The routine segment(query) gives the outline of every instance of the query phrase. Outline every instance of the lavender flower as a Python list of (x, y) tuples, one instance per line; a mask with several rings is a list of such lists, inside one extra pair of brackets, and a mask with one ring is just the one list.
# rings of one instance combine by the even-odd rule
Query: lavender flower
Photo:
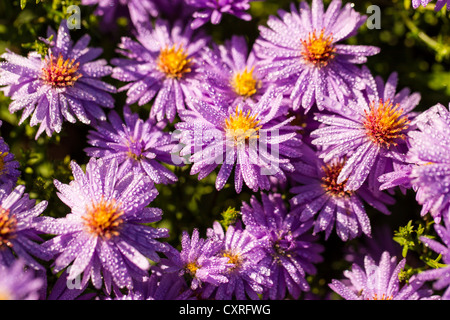
[(353, 100), (344, 105), (326, 98), (327, 109), (333, 110), (335, 114), (320, 114), (315, 118), (325, 126), (311, 132), (312, 144), (324, 148), (320, 155), (326, 163), (335, 158), (347, 158), (346, 162), (339, 174), (336, 182), (340, 184), (347, 180), (344, 191), (354, 191), (361, 187), (364, 181), (368, 180), (368, 186), (373, 192), (379, 190), (380, 184), (377, 179), (381, 175), (392, 170), (397, 166), (402, 166), (405, 162), (405, 155), (407, 150), (406, 139), (411, 119), (414, 115), (411, 111), (418, 103), (421, 97), (417, 92), (410, 95), (410, 91), (406, 88), (396, 94), (396, 87), (398, 79), (396, 72), (391, 74), (385, 84), (380, 77), (372, 78), (368, 69), (364, 67), (364, 72), (368, 85), (364, 93), (359, 95)]
[(224, 274), (229, 268), (228, 257), (218, 256), (222, 247), (222, 242), (215, 237), (209, 237), (206, 239), (200, 238), (198, 229), (194, 229), (191, 238), (185, 230), (183, 233), (181, 243), (182, 248), (180, 252), (174, 248), (167, 252), (168, 259), (162, 261), (163, 269), (165, 273), (175, 273), (179, 276), (187, 275), (190, 279), (190, 289), (195, 290), (204, 287), (208, 283), (215, 286), (227, 282), (228, 278)]
[(357, 30), (364, 22), (366, 17), (362, 16), (353, 9), (349, 2), (341, 9), (342, 0), (333, 0), (325, 12), (322, 0), (313, 0), (311, 9), (305, 0), (300, 3), (299, 10), (291, 3), (291, 12), (279, 11), (279, 17), (270, 16), (267, 22), (268, 27), (260, 26), (260, 37), (255, 41), (256, 53), (261, 60), (261, 71), (267, 74), (267, 80), (282, 86), (286, 85), (291, 92), (290, 96), (295, 111), (301, 106), (307, 111), (316, 103), (319, 109), (323, 108), (323, 97), (328, 96), (339, 101), (344, 101), (346, 97), (352, 97), (354, 89), (360, 90), (364, 88), (359, 69), (355, 64), (362, 64), (366, 62), (367, 57), (378, 53), (379, 49), (373, 46), (349, 45), (337, 43), (356, 34)]
[(449, 145), (450, 141), (449, 137), (450, 131), (450, 112), (442, 104), (437, 104), (419, 115), (412, 121), (411, 126), (413, 130), (409, 131), (408, 136), (409, 149), (406, 158), (407, 165), (378, 177), (382, 184), (380, 189), (387, 189), (396, 186), (401, 186), (405, 188), (413, 188), (416, 192), (416, 199), (419, 204), (422, 205), (421, 216), (430, 213), (436, 223), (440, 223), (443, 216), (450, 216), (450, 191), (449, 187), (450, 179), (450, 150)]
[(442, 256), (442, 265), (438, 268), (424, 271), (418, 274), (418, 279), (425, 281), (435, 280), (433, 287), (436, 290), (445, 290), (442, 296), (442, 300), (450, 300), (450, 228), (449, 230), (450, 222), (449, 218), (444, 220), (444, 225), (440, 224), (435, 224), (434, 227), (437, 234), (443, 243), (437, 241), (423, 236), (420, 239), (425, 245), (438, 254)]
[(106, 292), (110, 292), (111, 283), (119, 288), (133, 288), (133, 281), (140, 281), (147, 275), (150, 265), (149, 260), (160, 261), (157, 252), (164, 252), (167, 246), (156, 239), (168, 236), (168, 230), (146, 225), (160, 220), (162, 213), (160, 209), (147, 207), (157, 194), (152, 182), (142, 174), (140, 175), (130, 172), (119, 176), (117, 160), (104, 161), (91, 158), (86, 167), (86, 174), (75, 161), (71, 163), (74, 180), (67, 185), (55, 180), (54, 183), (59, 192), (58, 196), (72, 210), (67, 216), (42, 225), (42, 230), (56, 236), (43, 244), (55, 257), (53, 272), (58, 272), (70, 265), (70, 271), (67, 279), (71, 281), (83, 274), (80, 285), (84, 286), (90, 279), (95, 288), (100, 289), (104, 280)]
[[(440, 10), (447, 4), (447, 10), (450, 10), (450, 0), (437, 0), (435, 7), (435, 11), (439, 11)], [(414, 9), (417, 9), (421, 4), (424, 8), (425, 7), (432, 1), (430, 0), (412, 0), (412, 5)]]
[(431, 295), (432, 291), (423, 287), (424, 282), (419, 280), (414, 276), (409, 279), (408, 283), (402, 286), (399, 279), (399, 274), (405, 266), (406, 260), (402, 259), (397, 265), (397, 257), (391, 257), (387, 251), (382, 254), (378, 265), (370, 256), (365, 256), (363, 268), (356, 264), (352, 264), (352, 270), (343, 271), (346, 279), (342, 281), (334, 279), (329, 285), (331, 289), (347, 300), (420, 300), (439, 299), (439, 297)]
[(28, 266), (36, 270), (46, 270), (43, 266), (34, 259), (48, 260), (52, 257), (41, 244), (42, 240), (39, 236), (39, 224), (47, 220), (45, 217), (39, 217), (47, 206), (46, 200), (36, 204), (36, 200), (30, 199), (28, 194), (24, 192), (26, 187), (21, 185), (11, 189), (0, 189), (0, 266), (10, 266), (16, 261), (18, 256)]
[(256, 300), (260, 299), (258, 294), (262, 294), (273, 285), (270, 275), (270, 269), (267, 261), (262, 259), (265, 257), (264, 248), (268, 243), (257, 239), (246, 230), (244, 230), (237, 225), (229, 225), (225, 232), (220, 224), (216, 221), (208, 232), (209, 236), (213, 237), (217, 237), (223, 241), (221, 251), (219, 255), (228, 259), (228, 263), (233, 265), (226, 273), (228, 281), (217, 286), (208, 284), (202, 293), (202, 297), (207, 298), (212, 298), (218, 300), (229, 300), (233, 299), (240, 300), (245, 300), (249, 299)]
[(103, 59), (93, 61), (102, 53), (102, 48), (88, 48), (90, 36), (86, 34), (74, 44), (71, 40), (66, 21), (62, 21), (57, 33), (50, 29), (47, 36), (54, 38), (44, 59), (36, 52), (31, 52), (26, 58), (9, 51), (0, 56), (7, 61), (0, 63), (1, 80), (0, 86), (6, 86), (1, 90), (14, 101), (9, 105), (9, 111), (13, 113), (23, 109), (19, 125), (31, 115), (30, 126), (41, 124), (36, 134), (36, 140), (44, 130), (50, 137), (54, 131), (59, 133), (65, 120), (74, 123), (78, 120), (86, 124), (92, 123), (95, 119), (102, 120), (106, 118), (102, 108), (114, 108), (114, 100), (110, 93), (115, 92), (115, 87), (100, 80), (101, 77), (108, 76), (112, 70)]
[(21, 260), (16, 260), (10, 267), (0, 266), (0, 300), (40, 300), (40, 290), (44, 285), (44, 279), (35, 276), (33, 271), (29, 270), (25, 270), (25, 263)]
[(133, 24), (138, 24), (144, 22), (149, 21), (150, 17), (154, 17), (158, 16), (158, 10), (157, 3), (161, 0), (81, 0), (82, 5), (96, 6), (95, 14), (102, 17), (102, 24), (103, 28), (114, 28), (117, 22), (115, 21), (121, 16), (129, 17)]
[(365, 183), (356, 191), (346, 190), (347, 180), (341, 182), (337, 181), (340, 174), (346, 163), (345, 159), (335, 158), (326, 164), (317, 156), (317, 152), (310, 148), (305, 143), (302, 147), (303, 158), (293, 164), (296, 169), (291, 176), (294, 184), (290, 191), (294, 196), (290, 199), (291, 210), (299, 216), (300, 221), (305, 222), (311, 219), (315, 220), (313, 233), (324, 232), (327, 240), (334, 228), (339, 237), (344, 241), (351, 240), (364, 234), (371, 237), (371, 224), (365, 208), (365, 203), (389, 216), (390, 212), (386, 205), (392, 204), (396, 201), (388, 195), (380, 192), (372, 193)]
[(106, 297), (107, 300), (195, 300), (196, 298), (193, 291), (188, 287), (184, 278), (179, 276), (175, 273), (161, 273), (158, 271), (153, 270), (150, 276), (145, 278), (142, 282), (137, 282), (133, 289), (124, 294), (119, 291), (115, 292), (115, 297)]
[(275, 300), (285, 299), (287, 291), (294, 299), (298, 299), (301, 292), (311, 290), (305, 276), (316, 273), (315, 263), (322, 262), (321, 252), (325, 249), (319, 244), (314, 242), (318, 239), (311, 235), (312, 220), (303, 223), (296, 214), (288, 213), (280, 194), (261, 194), (262, 199), (261, 204), (253, 195), (250, 200), (250, 205), (244, 202), (241, 208), (242, 219), (246, 230), (260, 241), (266, 241), (270, 244), (264, 248), (264, 263), (270, 266), (270, 276), (273, 286), (265, 291), (264, 297)]
[(209, 21), (215, 25), (219, 24), (222, 18), (223, 14), (229, 14), (237, 17), (243, 20), (247, 21), (251, 21), (251, 15), (246, 12), (250, 7), (250, 2), (255, 1), (263, 1), (261, 0), (185, 0), (186, 4), (187, 4), (195, 8), (196, 10), (193, 15), (194, 20), (191, 24), (192, 29), (197, 29)]
[(0, 139), (0, 188), (5, 188), (7, 189), (11, 187), (15, 186), (21, 173), (18, 169), (20, 166), (19, 162), (15, 160), (15, 156), (11, 153), (8, 145), (1, 136)]
[(253, 50), (249, 52), (248, 46), (245, 38), (241, 36), (232, 36), (231, 40), (226, 40), (223, 45), (218, 45), (213, 42), (213, 49), (205, 50), (203, 57), (204, 62), (201, 67), (201, 71), (204, 77), (204, 81), (202, 81), (202, 100), (208, 99), (219, 101), (218, 103), (234, 105), (246, 103), (254, 103), (259, 100), (268, 87), (270, 83), (264, 80), (262, 75), (259, 71), (259, 64)]
[(178, 112), (185, 109), (185, 99), (194, 94), (195, 86), (199, 77), (197, 68), (201, 61), (200, 51), (209, 43), (209, 37), (194, 31), (179, 20), (171, 24), (159, 18), (155, 23), (154, 29), (149, 23), (138, 25), (137, 42), (127, 37), (122, 38), (119, 52), (127, 58), (116, 58), (111, 61), (115, 66), (111, 77), (129, 83), (118, 90), (121, 91), (127, 90), (127, 104), (137, 103), (140, 107), (155, 98), (150, 115), (159, 121), (165, 118), (172, 122)]
[(131, 170), (138, 173), (145, 173), (156, 184), (164, 183), (165, 184), (177, 181), (177, 177), (172, 171), (161, 164), (161, 162), (166, 164), (173, 165), (173, 158), (178, 164), (183, 161), (170, 153), (175, 146), (171, 141), (171, 136), (168, 132), (163, 132), (160, 124), (164, 124), (163, 122), (157, 123), (151, 119), (144, 121), (140, 119), (138, 114), (132, 113), (130, 107), (126, 106), (124, 108), (124, 122), (115, 110), (111, 111), (108, 117), (108, 122), (100, 122), (95, 127), (95, 131), (91, 130), (88, 135), (88, 143), (92, 146), (85, 149), (86, 153), (90, 156), (100, 158), (107, 160), (115, 158), (119, 164), (119, 171), (124, 172)]
[(235, 167), (235, 189), (240, 194), (244, 182), (253, 191), (260, 189), (268, 190), (270, 186), (269, 176), (273, 176), (281, 181), (286, 181), (286, 172), (294, 171), (289, 159), (301, 156), (299, 149), (301, 141), (296, 131), (298, 127), (288, 125), (295, 117), (286, 118), (279, 113), (283, 98), (282, 94), (276, 94), (275, 90), (268, 90), (256, 104), (232, 105), (214, 105), (197, 99), (193, 104), (194, 111), (185, 111), (180, 115), (182, 122), (175, 124), (180, 136), (176, 136), (185, 147), (180, 151), (180, 156), (189, 156), (192, 163), (191, 174), (198, 174), (199, 179), (206, 177), (221, 163), (221, 167), (217, 176), (215, 185), (217, 190), (222, 190), (231, 173)]

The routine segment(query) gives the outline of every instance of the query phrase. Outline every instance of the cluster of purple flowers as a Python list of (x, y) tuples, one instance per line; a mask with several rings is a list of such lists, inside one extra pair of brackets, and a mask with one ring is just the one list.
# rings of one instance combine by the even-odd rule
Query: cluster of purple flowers
[[(393, 187), (415, 190), (423, 215), (431, 214), (444, 245), (433, 239), (421, 239), (450, 265), (449, 245), (450, 241), (450, 111), (440, 103), (422, 113), (413, 112), (420, 102), (420, 94), (397, 88), (398, 76), (393, 72), (386, 81), (372, 73), (364, 63), (381, 50), (373, 46), (345, 44), (345, 40), (355, 35), (367, 19), (348, 4), (333, 0), (326, 9), (322, 0), (303, 1), (269, 18), (253, 45), (239, 35), (217, 45), (203, 28), (208, 21), (217, 26), (225, 13), (249, 21), (250, 0), (100, 1), (83, 0), (83, 5), (94, 5), (106, 25), (114, 25), (118, 14), (126, 13), (133, 25), (134, 35), (122, 38), (110, 66), (101, 56), (102, 49), (89, 47), (89, 34), (73, 43), (65, 20), (56, 31), (48, 30), (48, 53), (43, 57), (34, 51), (25, 57), (9, 51), (0, 57), (0, 83), (3, 94), (11, 99), (10, 112), (22, 111), (20, 124), (29, 118), (29, 126), (40, 125), (35, 139), (45, 131), (48, 136), (63, 130), (64, 122), (81, 122), (90, 126), (85, 152), (90, 158), (84, 171), (79, 163), (71, 162), (73, 180), (67, 183), (54, 180), (58, 198), (69, 208), (66, 217), (53, 218), (44, 214), (48, 202), (30, 199), (23, 185), (17, 185), (20, 167), (2, 137), (0, 145), (0, 298), (23, 299), (62, 299), (93, 298), (82, 293), (89, 285), (103, 292), (99, 299), (217, 299), (297, 299), (310, 290), (307, 276), (316, 274), (325, 247), (318, 241), (322, 234), (326, 242), (334, 232), (342, 242), (373, 234), (368, 208), (389, 216)], [(215, 187), (219, 192), (231, 182), (236, 193), (252, 192), (250, 200), (242, 203), (235, 223), (225, 226), (215, 221), (202, 238), (198, 229), (183, 232), (179, 248), (167, 244), (170, 230), (153, 226), (165, 216), (161, 209), (148, 207), (158, 195), (156, 185), (178, 182), (173, 166), (190, 166), (190, 174), (202, 179), (215, 172)], [(375, 257), (368, 254), (343, 275), (348, 279), (331, 281), (329, 287), (346, 300), (441, 299), (424, 282), (437, 279), (433, 289), (446, 291), (442, 298), (450, 299), (449, 266), (412, 276), (405, 285), (397, 278), (406, 262), (387, 252)], [(51, 263), (52, 273), (61, 274), (48, 298), (45, 293), (46, 271), (40, 261)], [(120, 113), (113, 95), (126, 91), (126, 104)], [(143, 118), (131, 109), (151, 104), (149, 115)], [(118, 89), (102, 79), (109, 76), (124, 84)], [(289, 200), (281, 195), (282, 186), (289, 186)], [(174, 18), (174, 6), (184, 7)], [(430, 1), (413, 1), (414, 8)], [(66, 285), (79, 279), (76, 289)], [(445, 1), (437, 1), (436, 9), (444, 7)]]

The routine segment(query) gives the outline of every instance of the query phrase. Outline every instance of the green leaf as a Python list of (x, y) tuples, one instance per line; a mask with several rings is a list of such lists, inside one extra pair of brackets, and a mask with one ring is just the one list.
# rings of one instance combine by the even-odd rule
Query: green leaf
[(20, 6), (22, 10), (25, 8), (27, 1), (28, 0), (20, 0)]

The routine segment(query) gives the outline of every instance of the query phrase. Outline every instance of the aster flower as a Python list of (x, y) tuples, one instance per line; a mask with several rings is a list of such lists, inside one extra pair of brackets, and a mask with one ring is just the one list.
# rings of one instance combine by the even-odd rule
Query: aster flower
[(149, 23), (139, 25), (135, 41), (127, 37), (123, 37), (119, 47), (119, 52), (127, 58), (115, 58), (110, 61), (116, 66), (111, 77), (129, 83), (118, 90), (127, 92), (127, 104), (137, 103), (140, 107), (155, 98), (150, 115), (159, 121), (166, 118), (172, 123), (178, 111), (185, 109), (185, 99), (192, 95), (199, 77), (197, 68), (201, 61), (200, 51), (209, 43), (209, 38), (201, 33), (195, 32), (181, 21), (177, 21), (172, 24), (159, 18), (155, 23), (154, 29)]
[(30, 199), (28, 194), (24, 192), (26, 186), (20, 185), (12, 189), (0, 189), (0, 266), (10, 266), (16, 261), (18, 257), (23, 260), (26, 265), (36, 270), (46, 270), (43, 266), (34, 259), (48, 260), (52, 257), (41, 244), (42, 240), (39, 236), (39, 224), (44, 222), (46, 218), (40, 216), (47, 207), (46, 200), (36, 204), (36, 200)]
[(42, 278), (36, 277), (32, 270), (26, 270), (24, 261), (20, 260), (16, 260), (10, 267), (0, 266), (0, 300), (40, 300), (40, 290), (44, 285), (44, 281)]
[(336, 181), (339, 184), (346, 181), (344, 191), (354, 191), (361, 187), (364, 182), (368, 180), (368, 186), (374, 193), (381, 186), (377, 179), (382, 174), (392, 171), (395, 167), (404, 165), (407, 149), (406, 140), (407, 134), (410, 129), (410, 121), (416, 115), (411, 112), (420, 101), (420, 94), (416, 93), (410, 94), (409, 88), (405, 88), (397, 93), (396, 89), (398, 78), (397, 73), (392, 73), (384, 84), (380, 77), (372, 78), (368, 69), (364, 68), (365, 78), (368, 84), (367, 89), (353, 100), (349, 100), (345, 105), (330, 99), (326, 99), (327, 108), (336, 112), (330, 115), (326, 113), (318, 114), (315, 118), (325, 126), (311, 132), (312, 144), (321, 147), (323, 150), (320, 155), (326, 163), (335, 158), (347, 158), (346, 163), (342, 168)]
[[(440, 10), (446, 5), (447, 5), (447, 10), (450, 10), (450, 0), (437, 0), (435, 7), (435, 11), (439, 11)], [(425, 7), (432, 1), (430, 0), (412, 0), (412, 5), (414, 9), (417, 9), (421, 4), (424, 8)]]
[(442, 265), (435, 269), (429, 269), (418, 274), (418, 278), (423, 281), (435, 281), (432, 286), (436, 290), (445, 290), (442, 296), (442, 300), (450, 300), (450, 228), (449, 230), (450, 223), (450, 219), (445, 219), (443, 224), (435, 224), (434, 227), (437, 234), (442, 242), (422, 236), (420, 239), (425, 245), (433, 251), (442, 256)]
[(203, 76), (203, 81), (201, 82), (202, 100), (210, 99), (220, 104), (229, 104), (234, 105), (246, 103), (256, 103), (267, 90), (270, 83), (264, 79), (262, 74), (259, 71), (259, 62), (252, 49), (249, 53), (249, 50), (245, 37), (234, 35), (222, 45), (212, 44), (213, 48), (205, 50), (203, 54), (203, 63), (200, 69)]
[(438, 104), (423, 112), (414, 119), (411, 124), (413, 130), (409, 131), (408, 136), (409, 149), (406, 158), (407, 165), (399, 169), (385, 174), (378, 178), (382, 182), (381, 189), (387, 189), (396, 186), (401, 186), (405, 188), (413, 188), (416, 192), (416, 200), (422, 206), (421, 211), (421, 216), (430, 213), (436, 223), (440, 223), (443, 216), (450, 216), (450, 149), (449, 145), (450, 141), (449, 137), (450, 131), (450, 112), (442, 104)]
[(158, 10), (157, 3), (161, 0), (81, 0), (81, 5), (96, 6), (94, 14), (102, 17), (102, 25), (104, 29), (113, 28), (117, 24), (116, 19), (123, 16), (129, 17), (132, 23), (136, 24), (149, 21), (150, 17), (154, 17), (158, 16)]
[(106, 292), (110, 291), (111, 284), (120, 288), (133, 288), (133, 281), (141, 281), (148, 273), (150, 266), (149, 259), (156, 262), (160, 260), (157, 252), (164, 252), (167, 246), (156, 239), (168, 236), (168, 230), (146, 225), (160, 220), (162, 213), (160, 209), (148, 207), (149, 203), (157, 196), (157, 192), (150, 180), (142, 174), (127, 172), (122, 175), (118, 175), (118, 165), (116, 160), (104, 161), (91, 158), (84, 172), (76, 162), (71, 163), (74, 180), (67, 185), (55, 179), (54, 183), (58, 191), (58, 196), (72, 211), (65, 217), (55, 219), (40, 226), (43, 231), (56, 236), (42, 245), (54, 255), (53, 272), (59, 272), (70, 265), (70, 271), (67, 278), (70, 282), (80, 275), (82, 287), (90, 280), (96, 289), (101, 288), (104, 280)]
[(50, 293), (47, 298), (47, 300), (57, 300), (61, 301), (80, 300), (89, 300), (95, 297), (97, 293), (91, 292), (85, 292), (86, 288), (88, 287), (88, 283), (84, 284), (84, 286), (81, 286), (80, 279), (68, 280), (68, 271), (66, 268), (58, 278), (52, 288)]
[(228, 263), (232, 265), (225, 274), (228, 279), (227, 282), (218, 284), (217, 286), (208, 284), (204, 289), (202, 293), (202, 297), (207, 298), (212, 298), (216, 300), (229, 300), (233, 299), (240, 300), (260, 300), (258, 294), (262, 294), (273, 285), (270, 275), (270, 271), (268, 261), (262, 260), (265, 256), (264, 249), (267, 243), (256, 238), (246, 230), (244, 230), (238, 225), (231, 225), (227, 227), (226, 232), (223, 228), (216, 220), (212, 228), (208, 230), (209, 237), (217, 237), (222, 240), (222, 246), (219, 255), (228, 259)]
[(180, 116), (182, 121), (175, 125), (178, 135), (173, 137), (180, 140), (181, 144), (185, 146), (180, 152), (180, 156), (189, 156), (192, 163), (191, 174), (198, 174), (198, 178), (202, 179), (207, 176), (219, 165), (222, 165), (217, 176), (215, 185), (217, 190), (221, 190), (229, 178), (233, 169), (235, 173), (235, 189), (240, 194), (244, 182), (253, 191), (260, 189), (267, 190), (271, 187), (269, 177), (273, 176), (281, 181), (286, 181), (286, 172), (294, 171), (289, 159), (301, 156), (299, 149), (301, 142), (297, 132), (299, 127), (288, 125), (295, 117), (287, 118), (279, 114), (283, 98), (282, 94), (277, 94), (274, 89), (266, 92), (256, 104), (230, 105), (216, 105), (196, 99), (192, 104), (194, 111), (185, 111)]
[(0, 138), (0, 188), (7, 188), (15, 186), (21, 173), (18, 169), (20, 166), (19, 162), (15, 160), (14, 154), (10, 152), (10, 149), (8, 145), (1, 136)]
[(321, 254), (323, 247), (314, 241), (318, 239), (311, 235), (312, 220), (301, 222), (297, 215), (288, 213), (280, 194), (261, 194), (261, 204), (253, 195), (248, 205), (245, 201), (241, 208), (242, 220), (246, 230), (261, 241), (268, 241), (269, 245), (264, 248), (265, 257), (263, 258), (264, 264), (269, 265), (271, 279), (273, 286), (265, 291), (264, 296), (270, 299), (277, 300), (285, 299), (287, 292), (296, 300), (302, 291), (309, 291), (310, 287), (306, 279), (307, 274), (316, 274), (315, 264), (323, 261)]
[(249, 21), (251, 20), (251, 15), (247, 11), (250, 7), (250, 2), (255, 1), (263, 1), (261, 0), (193, 0), (185, 0), (185, 3), (195, 8), (196, 10), (193, 14), (194, 21), (190, 24), (193, 29), (197, 29), (209, 21), (214, 25), (220, 24), (223, 14), (229, 14), (237, 17), (242, 20)]
[(176, 155), (172, 155), (171, 152), (175, 146), (171, 141), (171, 136), (168, 132), (163, 132), (160, 124), (151, 119), (144, 121), (140, 119), (138, 114), (132, 113), (129, 107), (125, 106), (123, 111), (124, 117), (124, 122), (115, 110), (111, 111), (108, 117), (108, 122), (100, 122), (95, 126), (95, 130), (89, 131), (88, 137), (88, 143), (92, 146), (85, 149), (88, 156), (107, 160), (115, 158), (119, 164), (119, 171), (126, 172), (130, 170), (138, 173), (141, 172), (149, 176), (152, 181), (157, 184), (163, 183), (165, 184), (177, 181), (176, 175), (169, 169), (161, 164), (164, 163), (171, 165), (175, 164), (173, 160), (178, 164), (182, 163), (182, 159), (179, 159)]
[(300, 221), (306, 222), (311, 218), (315, 220), (313, 233), (324, 232), (327, 240), (335, 227), (338, 236), (344, 241), (350, 240), (363, 235), (371, 236), (371, 224), (365, 208), (365, 203), (387, 215), (391, 214), (386, 205), (392, 204), (396, 201), (388, 195), (380, 192), (374, 193), (369, 190), (365, 183), (356, 191), (346, 190), (347, 181), (337, 182), (340, 173), (346, 163), (346, 159), (336, 158), (325, 164), (318, 156), (317, 152), (305, 144), (302, 148), (303, 157), (292, 164), (296, 169), (291, 176), (294, 186), (289, 190), (294, 195), (290, 200), (291, 210), (299, 216)]
[(36, 140), (44, 130), (49, 137), (54, 132), (60, 132), (64, 121), (75, 123), (77, 119), (88, 125), (96, 119), (102, 120), (106, 118), (102, 108), (114, 108), (114, 100), (110, 93), (115, 92), (115, 88), (99, 79), (110, 74), (112, 70), (103, 59), (95, 60), (102, 52), (102, 48), (88, 48), (90, 36), (86, 34), (73, 44), (66, 21), (62, 21), (57, 33), (50, 29), (47, 36), (54, 38), (44, 59), (36, 52), (31, 52), (26, 58), (9, 51), (0, 56), (7, 61), (0, 63), (1, 80), (0, 86), (6, 86), (1, 90), (14, 101), (9, 105), (9, 112), (14, 113), (23, 109), (19, 125), (30, 116), (30, 126), (41, 124), (36, 134)]
[(261, 72), (266, 73), (266, 79), (278, 85), (288, 87), (294, 110), (302, 106), (306, 112), (316, 103), (319, 109), (323, 108), (323, 97), (328, 96), (339, 101), (343, 101), (348, 97), (352, 97), (354, 89), (359, 90), (364, 88), (358, 65), (367, 62), (367, 57), (378, 53), (379, 49), (372, 46), (340, 44), (340, 42), (354, 35), (367, 18), (354, 11), (350, 2), (341, 8), (342, 0), (333, 0), (325, 12), (322, 0), (313, 0), (311, 8), (306, 1), (301, 1), (298, 11), (293, 2), (290, 7), (291, 12), (279, 11), (279, 17), (270, 16), (267, 22), (268, 27), (260, 26), (260, 35), (255, 44), (255, 52), (261, 60)]
[(223, 273), (229, 268), (228, 257), (217, 256), (222, 247), (222, 242), (215, 237), (209, 237), (206, 239), (200, 237), (198, 229), (194, 229), (191, 238), (185, 230), (182, 234), (181, 246), (182, 246), (181, 252), (172, 247), (165, 255), (169, 258), (162, 261), (163, 269), (165, 273), (174, 273), (180, 276), (187, 275), (190, 280), (190, 289), (195, 290), (204, 287), (208, 283), (216, 286), (229, 280)]
[(410, 278), (407, 284), (401, 285), (399, 278), (399, 274), (405, 266), (406, 260), (402, 259), (397, 265), (397, 258), (390, 256), (388, 252), (384, 252), (381, 257), (378, 264), (369, 256), (365, 256), (363, 267), (353, 263), (351, 270), (344, 271), (344, 274), (347, 279), (341, 281), (334, 279), (329, 285), (331, 289), (347, 300), (419, 300), (440, 299), (436, 296), (432, 296), (432, 291), (424, 288), (424, 282), (419, 280), (414, 276)]
[(196, 300), (194, 293), (188, 286), (184, 278), (174, 273), (168, 273), (152, 270), (151, 275), (140, 282), (137, 282), (133, 289), (125, 293), (117, 291), (114, 296), (107, 296), (103, 299), (110, 300)]

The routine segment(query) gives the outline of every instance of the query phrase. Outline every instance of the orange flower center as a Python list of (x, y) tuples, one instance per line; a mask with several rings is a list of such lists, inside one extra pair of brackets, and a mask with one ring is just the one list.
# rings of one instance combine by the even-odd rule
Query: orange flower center
[(15, 238), (16, 235), (15, 232), (17, 228), (17, 220), (14, 215), (10, 214), (10, 210), (0, 207), (0, 249), (3, 249), (7, 247), (12, 247), (11, 240)]
[(192, 63), (192, 59), (189, 59), (187, 54), (181, 46), (177, 50), (175, 45), (170, 48), (166, 47), (167, 48), (161, 50), (157, 63), (158, 68), (170, 78), (182, 78), (185, 73), (191, 72)]
[(327, 36), (325, 37), (323, 28), (318, 36), (316, 31), (309, 33), (307, 40), (301, 40), (303, 46), (302, 50), (302, 54), (305, 60), (317, 67), (324, 67), (335, 57), (336, 53), (335, 54), (336, 49), (332, 46), (333, 40), (332, 35)]
[(120, 228), (122, 227), (123, 221), (121, 217), (125, 212), (119, 208), (121, 207), (113, 200), (107, 201), (103, 199), (100, 202), (92, 204), (92, 208), (87, 208), (86, 214), (82, 217), (89, 232), (108, 240), (114, 237), (119, 235)]
[(363, 123), (368, 137), (376, 144), (387, 149), (392, 145), (397, 145), (396, 140), (399, 139), (405, 139), (404, 130), (408, 129), (409, 123), (407, 116), (403, 114), (403, 109), (397, 104), (394, 106), (389, 100), (385, 102), (381, 100), (377, 103), (371, 103), (369, 111), (365, 111), (365, 119)]
[(342, 169), (344, 165), (344, 161), (336, 162), (327, 164), (322, 167), (323, 175), (321, 179), (321, 184), (325, 191), (329, 194), (333, 196), (340, 197), (349, 197), (353, 195), (352, 191), (345, 190), (347, 180), (341, 183), (337, 183), (337, 180)]
[(78, 72), (79, 62), (75, 63), (74, 59), (70, 59), (64, 60), (61, 54), (57, 58), (50, 54), (50, 57), (45, 59), (46, 63), (42, 70), (42, 80), (53, 87), (58, 88), (73, 86), (78, 79), (82, 77), (82, 74)]

